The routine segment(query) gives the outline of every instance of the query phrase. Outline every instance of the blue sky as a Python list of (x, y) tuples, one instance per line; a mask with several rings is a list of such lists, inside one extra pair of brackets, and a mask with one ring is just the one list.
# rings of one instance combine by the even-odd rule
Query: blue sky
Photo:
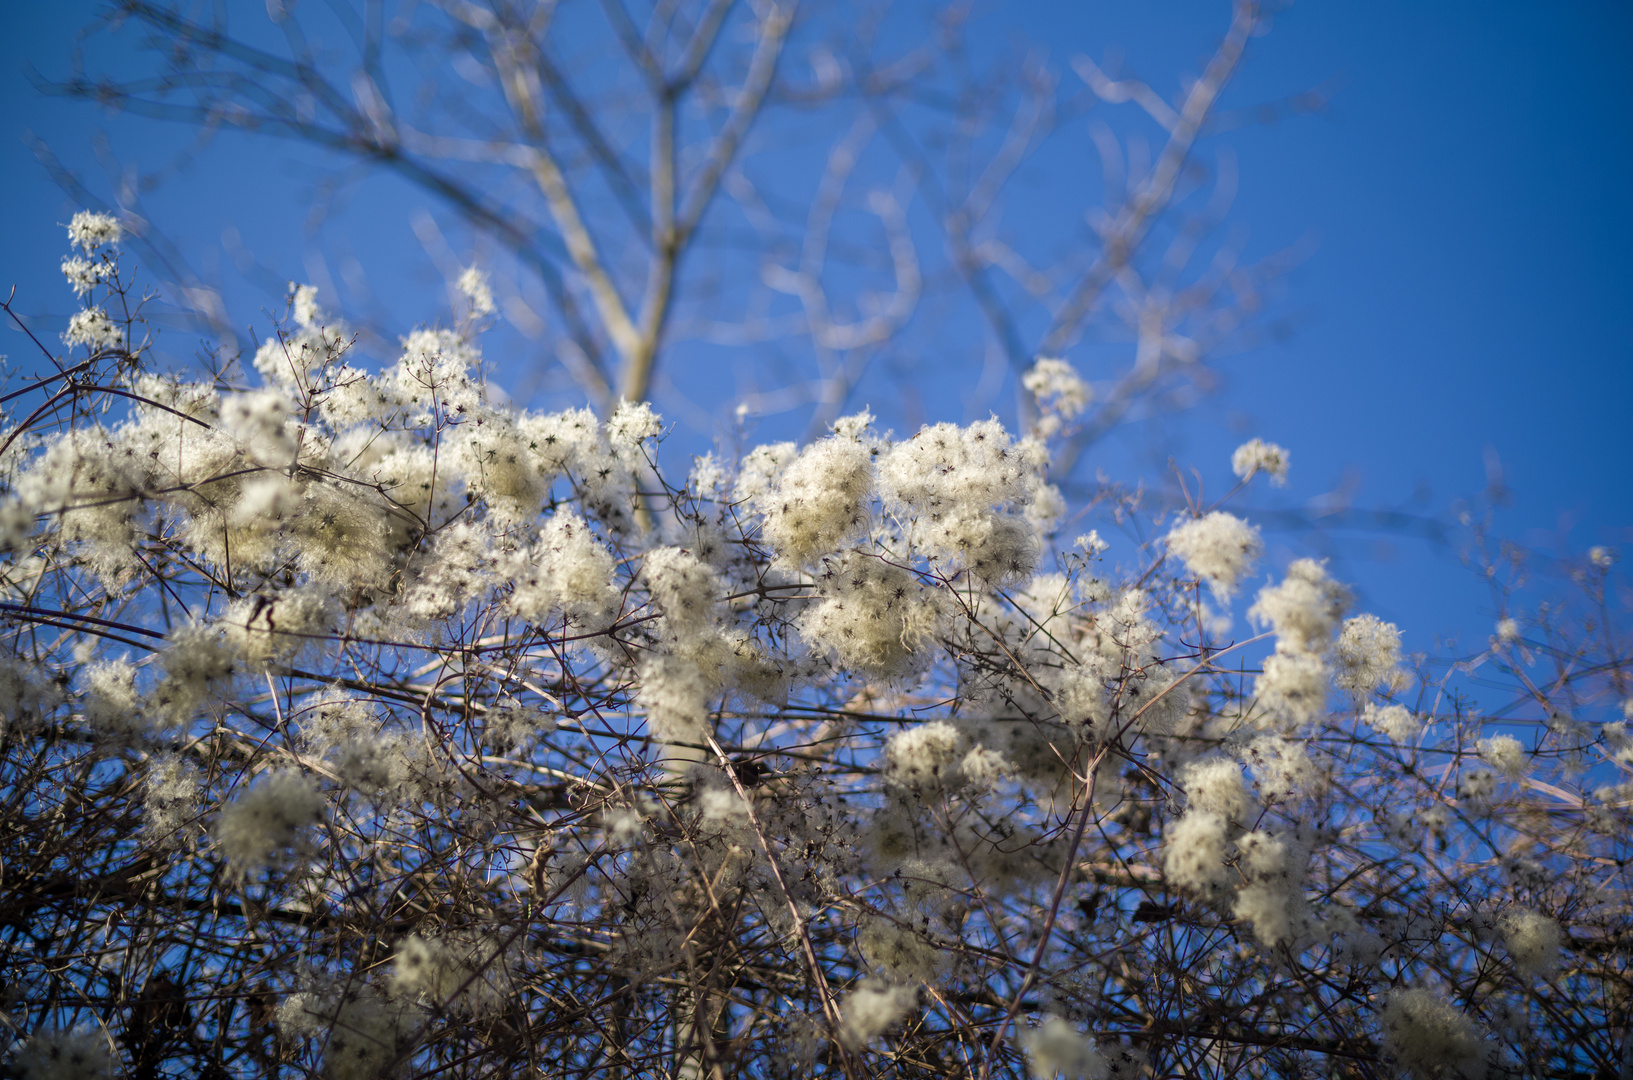
[[(1512, 494), (1498, 528), (1540, 551), (1579, 556), (1591, 543), (1633, 548), (1628, 412), (1633, 403), (1633, 212), (1627, 199), (1633, 155), (1633, 98), (1624, 82), (1633, 41), (1633, 7), (1614, 3), (1546, 5), (1494, 2), (1303, 3), (1278, 14), (1271, 33), (1255, 41), (1226, 105), (1266, 103), (1323, 83), (1339, 88), (1328, 110), (1241, 128), (1225, 137), (1241, 172), (1233, 219), (1251, 256), (1312, 240), (1308, 254), (1285, 280), (1281, 305), (1288, 332), (1225, 361), (1222, 392), (1166, 428), (1164, 445), (1222, 490), (1230, 447), (1257, 434), (1292, 448), (1295, 476), (1285, 502), (1312, 505), (1340, 489), (1356, 504), (1445, 514), (1458, 498), (1481, 492), (1496, 461)], [(8, 5), (0, 14), (0, 270), (25, 313), (67, 315), (73, 300), (54, 269), (66, 246), (60, 226), (75, 208), (38, 165), (23, 133), (43, 136), (104, 195), (112, 189), (95, 156), (98, 129), (151, 166), (189, 135), (36, 94), (23, 70), (65, 74), (74, 31), (96, 6), (77, 2)], [(311, 279), (315, 251), (304, 230), (305, 198), (317, 173), (310, 158), (281, 145), (223, 138), (153, 196), (155, 212), (201, 263), (232, 261), (223, 238), (235, 235), (282, 278)], [(1080, 51), (1099, 59), (1118, 46), (1125, 66), (1168, 95), (1207, 55), (1226, 21), (1226, 5), (1198, 0), (1010, 4), (980, 15), (994, 40), (1036, 42), (1058, 68)], [(1482, 590), (1452, 558), (1395, 535), (1359, 534), (1340, 553), (1373, 609), (1408, 628), (1408, 644), (1426, 648), (1430, 632), (1488, 633)], [(387, 183), (358, 186), (321, 252), (331, 268), (354, 256), (383, 305), (407, 319), (445, 302), (440, 278), (407, 224), (418, 196)], [(976, 367), (925, 387), (924, 418), (960, 420)], [(1137, 431), (1104, 450), (1108, 468), (1160, 476)], [(264, 325), (268, 296), (246, 280), (235, 286), (236, 321)], [(1069, 190), (1070, 175), (1022, 177), (1045, 197)], [(0, 351), (22, 359), (21, 336), (6, 332)], [(1299, 544), (1288, 536), (1272, 543), (1273, 558), (1287, 558)], [(261, 4), (229, 4), (237, 17), (255, 18)], [(1029, 204), (1021, 199), (1011, 222), (1024, 231)]]

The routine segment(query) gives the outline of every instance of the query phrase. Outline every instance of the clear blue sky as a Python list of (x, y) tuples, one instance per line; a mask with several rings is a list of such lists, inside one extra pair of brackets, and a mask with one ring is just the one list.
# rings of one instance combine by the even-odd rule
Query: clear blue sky
[[(1303, 3), (1277, 15), (1272, 33), (1255, 42), (1229, 103), (1267, 102), (1336, 79), (1340, 88), (1328, 111), (1231, 133), (1242, 179), (1233, 219), (1259, 255), (1312, 236), (1316, 246), (1285, 283), (1292, 334), (1227, 361), (1223, 392), (1180, 425), (1177, 449), (1219, 486), (1230, 447), (1257, 433), (1293, 449), (1295, 503), (1349, 485), (1359, 505), (1415, 507), (1432, 514), (1485, 487), (1489, 461), (1499, 460), (1514, 497), (1499, 525), (1526, 543), (1558, 553), (1611, 543), (1633, 557), (1633, 483), (1629, 483), (1629, 413), (1633, 403), (1633, 207), (1633, 93), (1627, 83), (1633, 46), (1633, 6), (1621, 3), (1409, 2)], [(94, 131), (106, 127), (130, 146), (128, 120), (36, 94), (23, 74), (27, 64), (52, 77), (65, 73), (74, 31), (94, 8), (92, 3), (8, 4), (0, 13), (0, 276), (17, 285), (23, 312), (68, 314), (73, 298), (55, 274), (73, 204), (50, 182), (23, 140), (28, 129), (110, 188), (94, 161)], [(171, 182), (154, 204), (200, 260), (223, 259), (222, 231), (234, 227), (283, 278), (308, 278), (300, 196), (312, 174), (277, 145), (223, 141)], [(1062, 67), (1072, 54), (1121, 46), (1126, 65), (1168, 94), (1211, 48), (1226, 20), (1226, 4), (1199, 0), (1083, 3), (1010, 3), (983, 17), (999, 32), (1028, 34)], [(1367, 538), (1355, 551), (1387, 560), (1353, 568), (1373, 609), (1408, 628), (1408, 644), (1426, 648), (1431, 631), (1486, 632), (1480, 591), (1449, 558)], [(342, 243), (359, 258), (377, 293), (397, 299), (405, 312), (437, 310), (442, 285), (406, 224), (412, 196), (391, 190), (351, 201)], [(266, 296), (244, 285), (236, 321), (261, 323)], [(963, 387), (945, 386), (925, 402), (956, 414)], [(188, 133), (143, 127), (158, 149), (182, 145)], [(20, 335), (6, 333), (0, 351), (22, 358)], [(232, 4), (236, 16), (255, 17), (260, 3)], [(1127, 446), (1113, 460), (1136, 459)]]

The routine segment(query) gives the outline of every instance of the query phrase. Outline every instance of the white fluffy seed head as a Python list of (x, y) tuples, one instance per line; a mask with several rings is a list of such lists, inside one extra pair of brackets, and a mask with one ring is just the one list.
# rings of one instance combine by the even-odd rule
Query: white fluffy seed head
[(116, 347), (123, 342), (123, 332), (102, 307), (92, 307), (80, 311), (71, 316), (68, 326), (62, 336), (63, 343), (71, 346), (80, 345), (94, 352)]
[(1255, 438), (1237, 448), (1232, 455), (1232, 468), (1235, 475), (1246, 481), (1261, 472), (1269, 476), (1275, 486), (1286, 486), (1290, 456), (1288, 451), (1278, 445)]
[(1422, 721), (1406, 706), (1398, 704), (1383, 706), (1368, 704), (1362, 714), (1362, 720), (1375, 730), (1397, 743), (1408, 743), (1416, 739), (1423, 729)]
[(532, 622), (543, 622), (558, 612), (579, 625), (604, 625), (617, 613), (621, 598), (617, 585), (616, 564), (610, 551), (594, 536), (584, 519), (570, 509), (557, 510), (541, 532), (539, 542), (530, 552), (519, 553), (501, 563), (501, 575), (514, 583), (506, 605), (517, 615)]
[(1253, 805), (1253, 801), (1240, 766), (1226, 757), (1211, 757), (1189, 763), (1179, 774), (1179, 783), (1185, 792), (1190, 806), (1204, 812), (1239, 822), (1246, 822)]
[(1071, 364), (1062, 359), (1040, 357), (1022, 377), (1022, 386), (1035, 397), (1041, 409), (1058, 413), (1063, 419), (1074, 419), (1084, 411), (1093, 397), (1093, 391)]
[(1231, 874), (1226, 864), (1228, 826), (1225, 817), (1193, 808), (1171, 824), (1165, 833), (1164, 874), (1168, 881), (1180, 890), (1210, 901), (1227, 896), (1231, 887)]
[(721, 589), (719, 580), (713, 569), (689, 550), (673, 547), (661, 547), (648, 550), (643, 563), (641, 573), (653, 599), (662, 613), (666, 632), (676, 638), (699, 634), (710, 624)]
[(694, 747), (705, 739), (710, 701), (714, 690), (704, 672), (695, 662), (679, 656), (659, 654), (648, 657), (641, 665), (637, 703), (645, 712), (647, 727), (653, 738), (664, 744), (687, 744), (693, 748), (683, 752), (670, 750), (683, 756), (698, 756), (701, 752)]
[(493, 314), (497, 310), (488, 275), (479, 268), (474, 265), (463, 270), (456, 283), (457, 290), (466, 300), (473, 316), (480, 318)]
[(1348, 591), (1329, 577), (1322, 563), (1311, 559), (1301, 559), (1291, 563), (1282, 584), (1262, 588), (1249, 615), (1258, 622), (1270, 624), (1287, 651), (1320, 653), (1325, 651), (1335, 628), (1350, 600)]
[(1258, 528), (1229, 513), (1216, 511), (1205, 516), (1183, 522), (1172, 529), (1166, 536), (1167, 547), (1183, 561), (1187, 569), (1208, 585), (1220, 603), (1224, 603), (1232, 596), (1239, 581), (1250, 573), (1263, 548)]
[(854, 439), (835, 436), (807, 447), (782, 473), (774, 488), (760, 500), (764, 510), (763, 533), (785, 566), (799, 568), (811, 566), (822, 556), (832, 553), (866, 526), (873, 485), (873, 455), (870, 447)]
[(122, 240), (123, 230), (117, 219), (111, 215), (85, 210), (75, 214), (67, 228), (68, 234), (72, 245), (88, 253), (105, 246), (117, 245)]
[(933, 983), (944, 965), (948, 955), (938, 944), (910, 927), (905, 927), (889, 919), (873, 918), (865, 922), (857, 939), (858, 948), (871, 967), (893, 983), (907, 985), (919, 982)]
[(803, 613), (799, 623), (801, 635), (818, 650), (834, 652), (841, 667), (877, 678), (909, 678), (923, 672), (932, 658), (929, 646), (944, 619), (943, 593), (923, 585), (911, 571), (880, 559), (851, 552), (822, 560), (815, 576), (821, 600)]
[(1037, 492), (1046, 455), (1037, 443), (1015, 444), (995, 419), (963, 427), (945, 423), (921, 429), (914, 437), (892, 446), (879, 463), (879, 481), (884, 502), (906, 523), (914, 544), (922, 551), (943, 562), (947, 573), (964, 568), (986, 583), (1004, 586), (1030, 576), (1038, 556), (1037, 526), (1025, 514)]
[(1284, 652), (1279, 650), (1264, 660), (1263, 672), (1256, 680), (1255, 691), (1260, 703), (1279, 726), (1291, 728), (1312, 722), (1324, 711), (1326, 701), (1329, 675), (1326, 663), (1320, 655), (1306, 652)]
[(1475, 1023), (1451, 1004), (1432, 991), (1422, 988), (1408, 988), (1392, 992), (1379, 1016), (1385, 1044), (1401, 1064), (1424, 1076), (1458, 1077), (1468, 1080), (1481, 1080), (1486, 1074), (1483, 1043)]
[(1539, 912), (1524, 908), (1512, 908), (1504, 915), (1500, 923), (1505, 945), (1516, 970), (1522, 977), (1545, 977), (1557, 969), (1560, 949), (1564, 939), (1563, 930), (1557, 921)]
[(1371, 614), (1363, 614), (1345, 621), (1337, 640), (1334, 651), (1337, 669), (1334, 680), (1339, 687), (1358, 701), (1375, 692), (1381, 685), (1393, 690), (1403, 684), (1403, 675), (1400, 670), (1401, 654), (1401, 633), (1394, 624), (1383, 622)]
[(145, 779), (144, 794), (145, 825), (150, 835), (161, 844), (169, 846), (179, 845), (196, 832), (201, 786), (198, 771), (180, 755), (166, 754), (154, 758), (149, 764)]
[(1505, 735), (1497, 735), (1479, 740), (1478, 749), (1481, 759), (1510, 781), (1519, 781), (1529, 768), (1528, 756), (1523, 745), (1515, 738)]
[(885, 746), (885, 775), (892, 783), (919, 793), (931, 793), (948, 786), (955, 786), (962, 781), (959, 765), (967, 752), (958, 729), (942, 719), (913, 725), (892, 736)]
[(280, 771), (264, 778), (220, 810), (213, 832), (217, 847), (238, 872), (249, 872), (269, 864), (282, 851), (300, 846), (304, 829), (320, 820), (325, 802), (313, 784), (298, 772)]
[(862, 982), (845, 1001), (841, 1009), (840, 1039), (852, 1048), (864, 1047), (903, 1019), (917, 1003), (917, 992), (913, 987), (893, 985), (879, 980), (868, 979)]
[(1069, 1080), (1104, 1080), (1109, 1074), (1109, 1063), (1099, 1051), (1093, 1039), (1081, 1033), (1069, 1022), (1057, 1016), (1049, 1016), (1040, 1026), (1022, 1032), (1021, 1039), (1029, 1059), (1031, 1075), (1037, 1080), (1056, 1080), (1057, 1076)]
[(105, 1080), (114, 1074), (114, 1060), (110, 1052), (107, 1036), (99, 1030), (89, 1029), (71, 1031), (40, 1029), (24, 1041), (11, 1061), (11, 1067), (20, 1080)]
[(412, 935), (399, 942), (396, 947), (391, 977), (394, 992), (410, 999), (422, 997), (437, 1008), (467, 1013), (477, 1013), (493, 1009), (505, 1000), (509, 992), (508, 960), (500, 943), (484, 934), (437, 935)]
[(1278, 733), (1269, 733), (1253, 740), (1243, 751), (1243, 759), (1256, 776), (1261, 797), (1267, 800), (1286, 800), (1312, 792), (1319, 783), (1320, 775), (1310, 758), (1306, 744), (1302, 739), (1290, 738)]

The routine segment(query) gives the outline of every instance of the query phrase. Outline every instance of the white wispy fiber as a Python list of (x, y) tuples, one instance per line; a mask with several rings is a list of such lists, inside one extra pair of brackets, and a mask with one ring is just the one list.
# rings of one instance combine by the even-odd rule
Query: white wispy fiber
[(1314, 720), (1324, 710), (1329, 682), (1329, 672), (1324, 658), (1314, 653), (1277, 651), (1265, 659), (1262, 673), (1256, 680), (1255, 691), (1260, 703), (1277, 719), (1289, 725), (1302, 725)]
[(77, 295), (83, 297), (97, 285), (109, 280), (115, 269), (115, 263), (106, 259), (88, 259), (81, 257), (68, 257), (63, 260), (60, 268), (65, 278)]
[(658, 654), (643, 660), (637, 701), (645, 713), (647, 728), (654, 738), (666, 744), (698, 744), (703, 741), (710, 701), (714, 688), (700, 667), (692, 661), (678, 656)]
[(933, 792), (951, 784), (955, 786), (963, 780), (958, 768), (966, 752), (960, 731), (945, 720), (934, 720), (907, 727), (890, 738), (884, 749), (885, 775), (893, 783), (921, 793)]
[(290, 995), (280, 1003), (273, 1018), (284, 1040), (319, 1038), (324, 1046), (322, 1072), (332, 1080), (375, 1080), (409, 1043), (420, 1014), (405, 1003), (387, 1000), (376, 989), (353, 978), (318, 984)]
[(470, 307), (472, 315), (479, 318), (491, 315), (497, 310), (488, 275), (476, 266), (472, 266), (463, 270), (456, 283), (459, 293), (464, 296)]
[(887, 918), (872, 918), (865, 923), (857, 939), (858, 948), (868, 963), (891, 983), (905, 985), (920, 982), (932, 983), (950, 958), (943, 943), (935, 942), (910, 927), (905, 927)]
[(531, 549), (501, 562), (501, 575), (513, 581), (514, 587), (506, 603), (515, 614), (532, 622), (544, 622), (557, 611), (579, 625), (603, 625), (611, 620), (620, 606), (621, 595), (617, 586), (616, 565), (610, 551), (594, 536), (584, 519), (571, 510), (563, 509), (554, 513), (541, 531), (538, 543)]
[(180, 844), (196, 831), (196, 824), (200, 811), (199, 801), (202, 787), (198, 770), (177, 754), (164, 754), (155, 757), (149, 763), (144, 780), (144, 805), (146, 829), (159, 843), (169, 845)]
[(665, 630), (675, 638), (698, 634), (710, 624), (716, 602), (721, 594), (720, 582), (714, 570), (689, 550), (673, 547), (659, 547), (648, 551), (643, 562), (641, 575), (664, 618)]
[(1519, 781), (1528, 770), (1529, 762), (1524, 746), (1512, 736), (1498, 735), (1481, 739), (1478, 744), (1478, 751), (1482, 760), (1510, 781)]
[(1093, 397), (1092, 388), (1067, 361), (1055, 358), (1038, 358), (1032, 367), (1022, 377), (1022, 387), (1035, 398), (1040, 413), (1034, 429), (1035, 436), (1047, 440), (1061, 433), (1066, 424), (1084, 412)]
[(742, 504), (766, 495), (770, 492), (782, 473), (799, 455), (799, 449), (796, 443), (790, 441), (758, 446), (745, 455), (739, 465), (733, 492), (733, 500)]
[(1362, 713), (1362, 720), (1375, 730), (1395, 742), (1404, 744), (1415, 740), (1423, 729), (1423, 722), (1406, 706), (1398, 704), (1383, 706), (1368, 704)]
[(1290, 943), (1304, 931), (1305, 902), (1302, 891), (1304, 872), (1304, 852), (1285, 837), (1265, 832), (1251, 832), (1238, 839), (1237, 868), (1243, 879), (1233, 901), (1233, 915), (1250, 923), (1258, 940), (1267, 947)]
[(123, 342), (123, 332), (101, 307), (92, 307), (77, 312), (72, 316), (62, 338), (64, 343), (71, 346), (82, 345), (94, 352), (118, 346)]
[(415, 934), (397, 942), (391, 975), (394, 993), (411, 998), (422, 996), (434, 1007), (468, 1013), (488, 1011), (497, 1007), (508, 998), (510, 984), (507, 962), (501, 942), (480, 934), (431, 936)]
[(1268, 800), (1285, 800), (1312, 792), (1322, 776), (1310, 758), (1306, 742), (1299, 738), (1292, 738), (1276, 733), (1268, 733), (1251, 741), (1241, 754), (1256, 777), (1261, 798)]
[(1236, 762), (1224, 757), (1210, 757), (1188, 763), (1179, 773), (1178, 783), (1185, 792), (1189, 807), (1241, 823), (1246, 821), (1253, 807), (1253, 800), (1241, 768)]

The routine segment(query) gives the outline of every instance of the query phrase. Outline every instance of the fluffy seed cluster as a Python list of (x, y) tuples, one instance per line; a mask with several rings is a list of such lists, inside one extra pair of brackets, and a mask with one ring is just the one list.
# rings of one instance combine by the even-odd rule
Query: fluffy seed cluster
[(213, 832), (217, 847), (233, 866), (242, 872), (248, 872), (269, 864), (278, 852), (299, 846), (302, 831), (322, 818), (324, 798), (305, 777), (295, 771), (280, 771), (267, 776), (221, 809)]
[(886, 502), (907, 524), (909, 537), (920, 550), (942, 561), (948, 574), (963, 568), (982, 580), (996, 585), (1012, 584), (1032, 575), (1040, 551), (1036, 528), (1025, 513), (1041, 483), (1042, 449), (1034, 444), (1015, 445), (996, 418), (962, 428), (948, 423), (925, 428), (910, 439), (895, 444), (882, 456), (878, 471), (881, 492)]
[(1522, 744), (1512, 736), (1498, 735), (1479, 740), (1478, 751), (1481, 759), (1510, 781), (1517, 781), (1523, 777), (1528, 768), (1528, 757)]
[(515, 583), (508, 602), (512, 611), (531, 622), (544, 622), (559, 612), (572, 624), (588, 626), (603, 625), (617, 613), (621, 600), (612, 553), (598, 541), (583, 518), (568, 509), (554, 514), (540, 533), (539, 540), (529, 553), (519, 553), (502, 564), (502, 573)]
[(642, 569), (642, 576), (664, 616), (666, 632), (677, 638), (700, 633), (708, 624), (720, 592), (720, 584), (714, 570), (690, 551), (672, 546), (648, 550)]
[(1288, 451), (1278, 445), (1255, 438), (1237, 448), (1232, 455), (1232, 467), (1234, 474), (1245, 481), (1262, 472), (1268, 476), (1276, 486), (1286, 486), (1290, 457)]
[(274, 1019), (284, 1040), (317, 1039), (323, 1044), (323, 1075), (338, 1080), (375, 1080), (402, 1051), (412, 1045), (411, 1036), (419, 1015), (407, 1004), (385, 998), (376, 989), (353, 977), (340, 980), (324, 980), (285, 998), (277, 1008)]
[(504, 1001), (508, 991), (507, 961), (500, 943), (484, 936), (429, 936), (413, 935), (397, 943), (391, 976), (394, 993), (411, 999), (421, 996), (438, 1008), (474, 1013), (490, 1010)]
[(1291, 564), (1282, 583), (1262, 589), (1248, 615), (1259, 622), (1271, 624), (1277, 637), (1274, 655), (1267, 658), (1255, 689), (1269, 721), (1287, 731), (1308, 723), (1324, 710), (1330, 675), (1325, 657), (1338, 622), (1349, 601), (1348, 591), (1329, 578), (1322, 563), (1302, 558)]
[(845, 1001), (841, 1010), (840, 1037), (847, 1045), (858, 1048), (866, 1046), (904, 1018), (917, 1004), (917, 991), (912, 987), (895, 985), (879, 980), (864, 980)]
[(1049, 1016), (1041, 1025), (1023, 1032), (1022, 1041), (1029, 1059), (1031, 1074), (1037, 1080), (1054, 1080), (1057, 1076), (1068, 1080), (1104, 1080), (1109, 1074), (1109, 1064), (1097, 1048), (1093, 1039), (1082, 1034), (1069, 1022), (1057, 1016)]
[(1416, 739), (1423, 729), (1422, 721), (1404, 705), (1395, 704), (1384, 706), (1368, 704), (1362, 714), (1362, 720), (1375, 730), (1397, 743), (1408, 743)]
[(899, 732), (888, 741), (885, 747), (885, 772), (892, 782), (919, 792), (934, 791), (956, 777), (958, 766), (964, 755), (963, 740), (958, 729), (948, 722), (939, 720), (916, 725)]
[(1247, 821), (1253, 802), (1240, 766), (1235, 762), (1225, 757), (1211, 757), (1188, 763), (1180, 773), (1179, 783), (1186, 794), (1189, 807), (1240, 823)]
[(1038, 438), (1049, 439), (1060, 433), (1066, 424), (1084, 412), (1093, 397), (1093, 390), (1067, 361), (1054, 358), (1039, 358), (1022, 377), (1023, 388), (1035, 398), (1041, 414), (1035, 429)]
[(1525, 977), (1547, 977), (1558, 967), (1560, 949), (1564, 940), (1563, 930), (1557, 921), (1535, 910), (1515, 907), (1505, 913), (1500, 923), (1505, 945), (1516, 970)]
[(11, 1061), (11, 1068), (21, 1080), (103, 1080), (114, 1075), (114, 1060), (109, 1049), (107, 1036), (99, 1030), (67, 1031), (46, 1029), (37, 1031), (24, 1042)]
[(1336, 685), (1359, 701), (1375, 692), (1380, 685), (1393, 689), (1400, 685), (1401, 637), (1399, 629), (1393, 624), (1383, 622), (1373, 615), (1364, 614), (1345, 621), (1334, 648), (1337, 670), (1335, 676)]
[(1166, 879), (1181, 890), (1205, 900), (1218, 900), (1228, 895), (1232, 884), (1232, 875), (1226, 864), (1228, 853), (1228, 822), (1221, 815), (1194, 808), (1187, 812), (1167, 830), (1164, 854), (1164, 872)]
[(1400, 1063), (1418, 1075), (1429, 1077), (1459, 1077), (1465, 1080), (1483, 1080), (1487, 1073), (1483, 1041), (1478, 1028), (1472, 1020), (1431, 990), (1419, 988), (1397, 990), (1390, 995), (1379, 1017), (1386, 1045)]
[(1177, 525), (1166, 536), (1167, 547), (1182, 560), (1189, 571), (1206, 583), (1220, 602), (1228, 601), (1240, 580), (1251, 572), (1263, 548), (1258, 528), (1227, 512), (1217, 511)]
[(471, 315), (480, 318), (492, 315), (497, 309), (488, 275), (476, 266), (472, 266), (465, 269), (457, 280), (456, 285), (459, 292), (464, 296), (470, 307)]
[(842, 667), (880, 678), (904, 678), (922, 671), (931, 659), (927, 648), (943, 619), (942, 593), (923, 584), (914, 572), (884, 559), (849, 551), (841, 556), (823, 559), (815, 575), (820, 600), (800, 617), (800, 633), (817, 648), (831, 650)]
[(1329, 577), (1322, 563), (1311, 559), (1300, 559), (1290, 564), (1282, 584), (1263, 588), (1249, 613), (1258, 623), (1271, 625), (1278, 638), (1278, 644), (1285, 643), (1290, 651), (1319, 654), (1324, 653), (1350, 598), (1348, 591)]
[(868, 519), (868, 502), (873, 492), (875, 447), (854, 437), (836, 435), (808, 447), (782, 469), (774, 485), (760, 500), (764, 518), (763, 534), (786, 566), (797, 569), (811, 566), (821, 557), (834, 552), (866, 526)]
[(1232, 910), (1235, 917), (1249, 922), (1258, 940), (1268, 948), (1289, 943), (1304, 932), (1305, 905), (1302, 889), (1304, 874), (1304, 852), (1285, 836), (1257, 831), (1242, 836), (1237, 842), (1238, 851), (1237, 868), (1243, 880), (1236, 892)]
[(117, 245), (123, 238), (122, 227), (116, 218), (111, 215), (90, 211), (80, 211), (75, 214), (67, 228), (71, 245), (89, 253), (105, 247)]
[(144, 803), (147, 830), (163, 844), (178, 844), (193, 831), (199, 813), (200, 779), (197, 769), (178, 755), (168, 754), (154, 758), (149, 765), (145, 781)]
[(83, 346), (94, 352), (116, 347), (123, 342), (123, 332), (102, 307), (92, 307), (74, 313), (62, 337), (64, 343), (71, 346)]
[(908, 985), (918, 982), (933, 982), (948, 956), (938, 944), (923, 934), (888, 919), (876, 918), (865, 923), (857, 938), (858, 949), (871, 966), (893, 984)]

